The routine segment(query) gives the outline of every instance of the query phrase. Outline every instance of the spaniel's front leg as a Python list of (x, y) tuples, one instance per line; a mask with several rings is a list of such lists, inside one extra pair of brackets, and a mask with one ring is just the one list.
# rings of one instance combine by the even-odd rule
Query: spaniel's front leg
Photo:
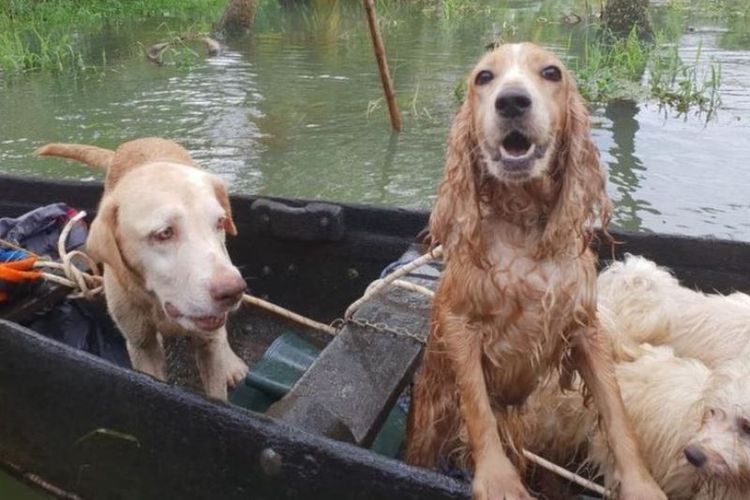
[(450, 358), (460, 396), (461, 411), (467, 430), (472, 457), (475, 467), (473, 485), (474, 498), (478, 500), (526, 500), (532, 498), (525, 488), (517, 471), (505, 453), (497, 429), (497, 421), (490, 404), (482, 367), (482, 338), (481, 333), (471, 328), (465, 318), (448, 314), (443, 318), (439, 319), (447, 354)]
[(619, 484), (619, 498), (626, 500), (667, 500), (666, 496), (655, 482), (642, 460), (637, 440), (624, 407), (614, 371), (614, 364), (610, 347), (601, 334), (598, 327), (580, 328), (573, 337), (573, 360), (597, 406), (609, 447), (614, 457), (617, 475), (616, 480)]

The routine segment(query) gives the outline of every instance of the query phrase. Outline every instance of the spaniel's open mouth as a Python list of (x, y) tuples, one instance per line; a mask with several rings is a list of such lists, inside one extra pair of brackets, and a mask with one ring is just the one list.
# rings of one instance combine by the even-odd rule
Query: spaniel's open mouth
[(492, 159), (502, 163), (505, 168), (509, 170), (524, 170), (531, 167), (534, 160), (542, 158), (545, 154), (546, 148), (533, 143), (526, 135), (521, 132), (514, 130), (505, 136), (500, 145), (498, 154)]
[(507, 158), (520, 158), (524, 157), (531, 152), (534, 146), (525, 135), (517, 131), (513, 131), (507, 135), (501, 144), (501, 154)]
[(225, 313), (217, 315), (195, 316), (187, 316), (181, 313), (174, 305), (169, 302), (165, 302), (164, 308), (168, 316), (174, 320), (182, 318), (187, 319), (199, 329), (205, 331), (211, 331), (216, 330), (224, 325), (228, 314)]

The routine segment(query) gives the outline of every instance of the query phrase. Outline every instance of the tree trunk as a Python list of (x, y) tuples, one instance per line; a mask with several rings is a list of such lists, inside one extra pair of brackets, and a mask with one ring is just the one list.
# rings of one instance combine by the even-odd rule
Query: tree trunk
[(605, 25), (614, 36), (619, 37), (627, 37), (634, 28), (640, 38), (649, 39), (653, 37), (653, 31), (649, 19), (648, 10), (649, 4), (648, 0), (608, 0), (603, 11), (602, 18)]
[(232, 35), (240, 35), (249, 32), (252, 28), (258, 4), (258, 0), (230, 0), (217, 26), (217, 31)]

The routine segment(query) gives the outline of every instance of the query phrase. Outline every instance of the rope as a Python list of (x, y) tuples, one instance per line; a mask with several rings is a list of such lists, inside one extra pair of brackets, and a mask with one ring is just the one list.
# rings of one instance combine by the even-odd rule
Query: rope
[[(57, 248), (62, 262), (57, 262), (39, 257), (38, 261), (33, 266), (37, 268), (45, 268), (58, 270), (62, 272), (64, 276), (45, 271), (41, 273), (43, 279), (75, 290), (69, 297), (78, 298), (84, 297), (90, 299), (103, 291), (102, 278), (93, 259), (82, 251), (75, 250), (70, 252), (66, 250), (67, 239), (74, 225), (86, 216), (86, 211), (81, 211), (67, 221), (61, 232), (57, 242)], [(81, 271), (75, 264), (76, 259), (92, 272)], [(10, 243), (4, 241), (0, 242), (13, 248), (20, 248)], [(29, 254), (37, 255), (26, 250)]]
[[(62, 261), (62, 269), (65, 275), (68, 279), (76, 284), (76, 288), (81, 291), (70, 296), (74, 298), (84, 297), (90, 299), (103, 291), (102, 279), (96, 262), (87, 254), (81, 251), (77, 250), (66, 252), (66, 244), (68, 236), (75, 224), (86, 216), (86, 211), (81, 211), (68, 221), (61, 232), (58, 242), (58, 252)], [(88, 269), (93, 272), (87, 273), (80, 270), (74, 263), (76, 258)]]
[(252, 305), (263, 308), (276, 314), (314, 329), (319, 330), (334, 336), (338, 333), (337, 329), (331, 326), (315, 321), (284, 308), (264, 300), (247, 294), (244, 294), (242, 298), (242, 302)]
[(401, 288), (419, 293), (431, 299), (434, 298), (434, 292), (428, 288), (414, 283), (402, 280), (395, 280), (392, 284)]
[(566, 479), (600, 495), (606, 498), (612, 498), (612, 492), (598, 484), (569, 471), (525, 449), (522, 449), (523, 456), (530, 461)]
[(0, 239), (0, 245), (13, 250), (16, 250), (37, 258), (40, 258), (40, 256), (14, 243), (4, 239)]
[[(57, 262), (47, 259), (16, 244), (0, 238), (0, 245), (24, 252), (38, 259), (34, 266), (36, 268), (46, 268), (60, 270), (65, 276), (43, 271), (40, 276), (45, 280), (79, 291), (71, 293), (70, 298), (86, 297), (90, 299), (102, 291), (101, 278), (96, 263), (85, 252), (77, 251), (66, 252), (66, 244), (68, 236), (74, 225), (86, 216), (86, 211), (81, 211), (67, 221), (58, 239), (57, 246), (62, 262)], [(74, 259), (79, 259), (88, 269), (92, 270), (93, 274), (82, 271), (74, 265)]]
[(367, 289), (364, 295), (348, 307), (344, 316), (347, 320), (351, 318), (356, 310), (364, 303), (380, 293), (389, 285), (412, 272), (412, 271), (433, 260), (440, 258), (442, 255), (442, 245), (438, 247), (396, 270), (384, 278), (373, 282)]

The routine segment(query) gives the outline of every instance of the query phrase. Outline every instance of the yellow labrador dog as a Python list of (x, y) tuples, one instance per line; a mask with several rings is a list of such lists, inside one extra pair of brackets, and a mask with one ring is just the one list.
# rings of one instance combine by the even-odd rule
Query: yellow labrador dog
[(127, 341), (127, 346), (133, 368), (165, 381), (165, 360), (161, 335), (189, 335), (193, 340), (199, 372), (207, 395), (222, 400), (227, 400), (227, 384), (234, 385), (244, 378), (248, 367), (229, 347), (225, 325), (228, 312), (238, 307), (246, 285), (237, 268), (232, 265), (225, 246), (225, 234), (236, 235), (225, 185), (221, 179), (198, 168), (185, 149), (173, 142), (157, 138), (143, 138), (124, 143), (115, 151), (78, 144), (48, 144), (38, 150), (37, 154), (72, 159), (107, 170), (103, 196), (87, 242), (87, 251), (96, 260), (104, 264), (104, 285), (108, 309)]

